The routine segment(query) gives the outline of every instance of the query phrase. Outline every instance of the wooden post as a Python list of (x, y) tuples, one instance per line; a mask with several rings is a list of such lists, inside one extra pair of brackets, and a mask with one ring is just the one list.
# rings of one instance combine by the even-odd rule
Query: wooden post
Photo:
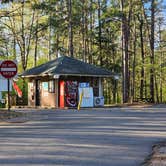
[(100, 78), (98, 79), (99, 83), (99, 95), (100, 97), (103, 96), (103, 90), (102, 83), (102, 79)]

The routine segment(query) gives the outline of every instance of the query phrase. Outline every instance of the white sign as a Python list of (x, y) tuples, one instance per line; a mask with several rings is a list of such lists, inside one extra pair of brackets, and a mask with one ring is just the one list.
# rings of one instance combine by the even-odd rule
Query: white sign
[[(8, 91), (8, 81), (7, 83), (8, 80), (4, 78), (0, 75), (0, 91)], [(12, 82), (10, 79), (10, 91), (12, 91)]]
[(55, 79), (59, 79), (60, 76), (58, 75), (54, 75), (53, 78)]

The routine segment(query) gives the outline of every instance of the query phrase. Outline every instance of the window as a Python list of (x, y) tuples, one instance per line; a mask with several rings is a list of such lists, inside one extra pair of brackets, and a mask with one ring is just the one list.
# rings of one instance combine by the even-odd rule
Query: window
[(54, 93), (55, 91), (55, 81), (53, 80), (51, 80), (47, 83), (49, 83), (48, 86), (48, 90), (50, 93)]
[(42, 88), (44, 91), (48, 91), (48, 82), (42, 82)]

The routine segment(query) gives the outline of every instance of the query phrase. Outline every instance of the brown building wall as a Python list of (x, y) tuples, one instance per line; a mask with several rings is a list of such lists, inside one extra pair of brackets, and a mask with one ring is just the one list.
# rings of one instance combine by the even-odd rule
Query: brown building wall
[(48, 88), (49, 90), (48, 81), (49, 83), (49, 78), (42, 78), (38, 79), (39, 81), (39, 97), (36, 97), (36, 83), (35, 79), (33, 79), (29, 80), (28, 85), (28, 106), (34, 107), (36, 106), (36, 102), (37, 98), (41, 101), (37, 102), (40, 103), (39, 106), (44, 107), (58, 107), (58, 80), (54, 80), (54, 91), (50, 92), (49, 92)]
[(35, 105), (35, 85), (33, 81), (32, 82), (28, 82), (28, 106), (30, 106), (34, 107)]
[(42, 89), (41, 92), (41, 98), (40, 102), (42, 107), (46, 106), (51, 107), (56, 107), (56, 94), (54, 93), (49, 93), (49, 92)]
[[(99, 90), (98, 77), (81, 77), (63, 76), (65, 77), (61, 77), (58, 79), (54, 79), (47, 77), (33, 78), (29, 80), (28, 87), (28, 105), (34, 107), (36, 106), (36, 80), (35, 79), (39, 80), (39, 97), (37, 97), (40, 101), (38, 102), (40, 103), (39, 106), (44, 107), (54, 107), (58, 108), (59, 106), (59, 81), (62, 80), (66, 81), (70, 80), (74, 81), (78, 81), (78, 83), (83, 82), (89, 82), (91, 87), (93, 87), (94, 95), (94, 96), (98, 96), (99, 94)], [(50, 80), (54, 80), (54, 91), (52, 92), (50, 92), (49, 87), (49, 82)]]

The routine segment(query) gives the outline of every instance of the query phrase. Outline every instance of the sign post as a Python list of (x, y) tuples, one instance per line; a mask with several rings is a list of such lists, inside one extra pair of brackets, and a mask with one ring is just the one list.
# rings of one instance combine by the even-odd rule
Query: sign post
[(8, 111), (10, 111), (10, 79), (14, 77), (17, 73), (17, 66), (15, 62), (11, 60), (6, 60), (2, 61), (2, 62), (0, 66), (0, 72), (3, 77), (7, 79), (8, 79)]
[(8, 85), (8, 111), (10, 111), (11, 104), (10, 103), (10, 79), (8, 77), (7, 81)]

